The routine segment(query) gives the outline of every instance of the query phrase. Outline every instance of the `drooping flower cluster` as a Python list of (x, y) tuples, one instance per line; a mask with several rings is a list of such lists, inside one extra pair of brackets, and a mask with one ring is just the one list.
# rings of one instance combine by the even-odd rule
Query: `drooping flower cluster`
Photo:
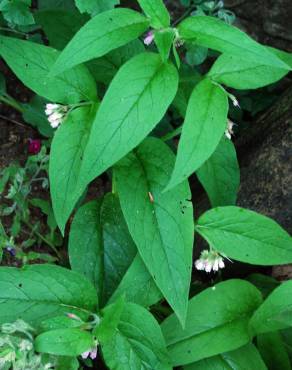
[(195, 266), (197, 270), (200, 270), (208, 272), (208, 273), (212, 271), (217, 271), (225, 267), (225, 262), (224, 264), (223, 258), (219, 253), (215, 251), (203, 250), (201, 254), (199, 259), (195, 261)]
[(68, 107), (63, 105), (58, 104), (54, 104), (48, 103), (50, 104), (46, 104), (45, 114), (48, 116), (48, 121), (49, 121), (52, 128), (57, 128), (63, 121), (68, 111)]
[(89, 356), (92, 360), (96, 359), (97, 355), (97, 347), (95, 347), (83, 353), (81, 354), (83, 355), (81, 355), (83, 359), (87, 359)]
[(227, 120), (227, 127), (225, 131), (225, 135), (230, 141), (232, 137), (232, 136), (234, 133), (233, 128), (235, 124), (235, 123), (228, 119)]

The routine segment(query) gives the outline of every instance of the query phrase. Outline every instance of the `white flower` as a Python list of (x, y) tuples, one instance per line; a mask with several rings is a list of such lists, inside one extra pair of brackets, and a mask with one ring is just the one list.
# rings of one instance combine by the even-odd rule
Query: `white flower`
[(47, 104), (46, 105), (45, 113), (48, 117), (48, 121), (50, 122), (51, 127), (56, 128), (61, 124), (65, 117), (69, 107), (58, 104), (53, 104), (49, 103)]
[(234, 95), (230, 94), (229, 93), (229, 98), (230, 98), (234, 106), (240, 108), (240, 107), (239, 103), (237, 99)]
[(235, 124), (230, 120), (228, 118), (227, 123), (227, 127), (225, 131), (225, 135), (230, 141), (232, 137), (232, 136), (234, 133), (233, 128)]
[(219, 270), (220, 268), (224, 268), (225, 266), (222, 256), (220, 256), (218, 252), (214, 251), (202, 250), (201, 254), (199, 259), (195, 261), (195, 266), (197, 270), (203, 270), (209, 273), (213, 270), (215, 272)]

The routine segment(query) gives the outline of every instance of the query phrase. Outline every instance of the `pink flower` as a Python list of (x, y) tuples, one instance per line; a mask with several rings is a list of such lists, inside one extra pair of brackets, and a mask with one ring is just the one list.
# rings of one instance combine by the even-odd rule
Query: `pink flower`
[(39, 139), (33, 139), (29, 138), (28, 141), (28, 152), (31, 154), (38, 154), (40, 152), (41, 146), (41, 140)]
[(97, 355), (97, 347), (95, 347), (91, 349), (82, 353), (81, 355), (83, 359), (87, 359), (89, 356), (92, 360), (96, 359)]
[(144, 39), (144, 44), (148, 46), (153, 42), (154, 38), (154, 34), (151, 30), (150, 33), (149, 31)]

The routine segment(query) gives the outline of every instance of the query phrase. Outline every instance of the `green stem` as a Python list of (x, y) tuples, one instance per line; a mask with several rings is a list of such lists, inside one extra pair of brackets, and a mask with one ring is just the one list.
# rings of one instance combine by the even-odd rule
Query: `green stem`
[(24, 110), (20, 104), (14, 99), (8, 95), (3, 95), (1, 96), (0, 97), (0, 101), (1, 101), (6, 104), (9, 105), (23, 114)]
[(166, 141), (167, 141), (177, 136), (181, 133), (182, 129), (182, 125), (180, 126), (174, 130), (165, 135), (161, 138), (161, 140)]
[(5, 27), (0, 27), (0, 31), (10, 32), (18, 34), (25, 36), (27, 36), (27, 34), (23, 32), (12, 29)]
[(23, 221), (32, 231), (35, 235), (36, 235), (52, 249), (55, 253), (60, 260), (61, 258), (59, 252), (53, 244), (37, 231), (34, 228), (30, 223), (24, 220)]

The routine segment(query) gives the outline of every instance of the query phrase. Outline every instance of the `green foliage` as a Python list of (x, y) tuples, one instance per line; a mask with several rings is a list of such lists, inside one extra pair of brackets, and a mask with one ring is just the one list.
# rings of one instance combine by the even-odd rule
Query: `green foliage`
[(196, 229), (208, 242), (212, 247), (230, 258), (253, 264), (264, 265), (284, 264), (292, 262), (292, 239), (287, 232), (282, 229), (276, 222), (264, 216), (248, 210), (238, 207), (229, 206), (216, 208), (208, 211), (199, 218)]
[(27, 41), (20, 40), (15, 38), (0, 36), (0, 55), (6, 62), (19, 79), (33, 91), (46, 99), (66, 104), (71, 103), (76, 103), (82, 100), (96, 100), (96, 89), (94, 80), (87, 69), (83, 65), (54, 77), (47, 76), (50, 70), (54, 64), (58, 56), (58, 52), (54, 49), (46, 46)]
[[(137, 0), (143, 12), (119, 7), (119, 0), (39, 0), (31, 14), (29, 0), (1, 0), (0, 4), (1, 18), (0, 56), (20, 81), (35, 94), (27, 103), (20, 103), (8, 93), (11, 87), (0, 74), (0, 102), (15, 110), (46, 139), (39, 154), (30, 157), (24, 166), (13, 164), (1, 170), (0, 187), (1, 200), (0, 253), (3, 262), (24, 267), (0, 267), (0, 369), (31, 370), (95, 368), (97, 355), (110, 370), (169, 370), (178, 366), (190, 370), (244, 370), (291, 369), (292, 351), (291, 329), (292, 281), (281, 283), (267, 275), (253, 274), (244, 279), (228, 279), (229, 274), (216, 273), (234, 259), (249, 264), (268, 266), (292, 262), (292, 238), (273, 220), (249, 210), (235, 206), (240, 174), (229, 116), (233, 119), (252, 114), (270, 103), (269, 96), (259, 101), (249, 90), (273, 84), (288, 74), (292, 65), (292, 54), (261, 45), (232, 25), (235, 16), (224, 8), (223, 1), (195, 0), (183, 2), (189, 7), (183, 20), (171, 20), (163, 0)], [(206, 192), (213, 208), (200, 215), (193, 204), (189, 177), (195, 173)], [(195, 231), (209, 243), (208, 250), (194, 250), (195, 256), (200, 255), (193, 265), (202, 272), (193, 275), (196, 280), (206, 271), (213, 274), (203, 282), (192, 279), (194, 236)], [(238, 107), (237, 96), (244, 112), (229, 109), (228, 98)], [(46, 251), (49, 246), (56, 258)], [(235, 136), (243, 134), (240, 126)], [(49, 263), (37, 265), (40, 259)]]
[(235, 148), (232, 142), (226, 138), (222, 138), (216, 149), (211, 156), (196, 172), (198, 178), (207, 192), (212, 207), (215, 207), (227, 205), (235, 205), (240, 180), (239, 177), (239, 165), (237, 161), (236, 152)]
[(208, 79), (204, 79), (195, 87), (189, 100), (184, 124), (182, 130), (181, 140), (180, 141), (175, 165), (171, 179), (166, 189), (171, 188), (186, 179), (204, 163), (211, 155), (215, 150), (223, 135), (227, 125), (227, 114), (228, 108), (227, 95), (221, 87), (213, 83)]
[[(155, 138), (149, 138), (140, 145), (137, 150), (130, 154), (116, 166), (114, 174), (118, 193), (120, 197), (122, 208), (131, 234), (142, 258), (156, 283), (178, 316), (182, 323), (184, 323), (186, 312), (192, 260), (193, 228), (192, 206), (188, 202), (191, 196), (188, 184), (184, 182), (169, 192), (161, 193), (169, 179), (169, 175), (174, 161), (174, 156), (165, 144)], [(176, 247), (173, 251), (172, 240), (176, 240)]]
[(261, 293), (253, 286), (247, 282), (239, 280), (228, 280), (205, 290), (191, 299), (189, 302), (185, 328), (182, 328), (176, 316), (172, 315), (165, 320), (162, 324), (162, 329), (173, 365), (178, 366), (187, 364), (221, 353), (234, 350), (248, 343), (251, 339), (248, 328), (249, 320), (253, 313), (262, 302)]
[(0, 0), (0, 10), (3, 14), (4, 19), (8, 22), (13, 26), (25, 26), (30, 25), (35, 23), (34, 18), (31, 12), (30, 13), (31, 0)]
[(72, 39), (61, 54), (53, 68), (51, 73), (58, 74), (81, 63), (100, 57), (117, 48), (126, 44), (136, 38), (147, 29), (148, 25), (147, 19), (138, 13), (128, 9), (120, 9), (107, 11), (96, 16), (84, 25)]
[(170, 25), (170, 16), (162, 0), (138, 0), (138, 2), (142, 9), (146, 15), (150, 20), (150, 26), (157, 29), (169, 27)]

